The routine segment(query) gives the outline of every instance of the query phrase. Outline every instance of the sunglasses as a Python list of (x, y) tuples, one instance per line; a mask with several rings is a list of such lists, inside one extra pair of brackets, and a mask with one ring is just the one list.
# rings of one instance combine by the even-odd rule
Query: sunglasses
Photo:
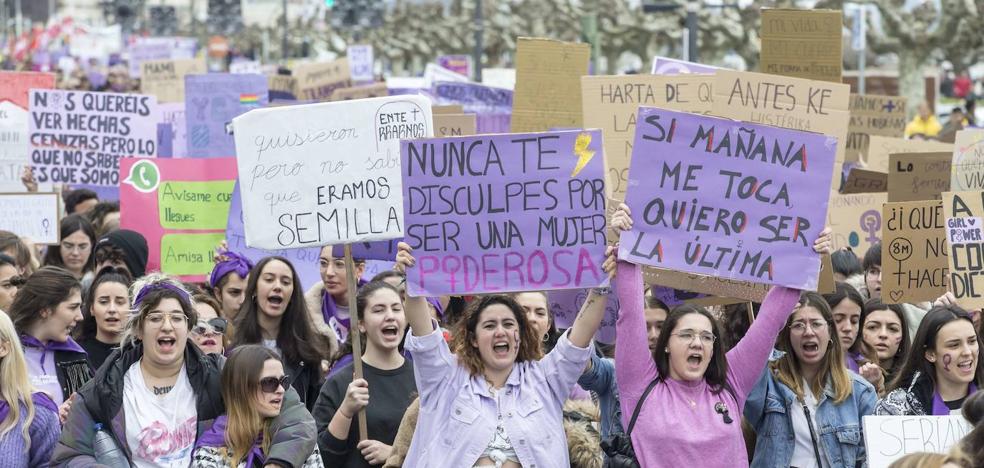
[(282, 387), (286, 391), (289, 385), (288, 380), (289, 376), (285, 375), (279, 378), (275, 377), (268, 377), (262, 378), (259, 382), (260, 389), (266, 393), (275, 393), (278, 387)]
[(192, 329), (192, 333), (203, 336), (211, 333), (220, 334), (220, 335), (225, 333), (227, 326), (227, 322), (225, 319), (217, 317), (211, 319), (206, 322), (199, 321), (197, 325)]

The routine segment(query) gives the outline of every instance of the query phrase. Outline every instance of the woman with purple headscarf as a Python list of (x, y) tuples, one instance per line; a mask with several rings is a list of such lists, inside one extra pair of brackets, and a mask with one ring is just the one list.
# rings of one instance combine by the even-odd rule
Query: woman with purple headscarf
[(220, 316), (231, 322), (235, 319), (245, 298), (244, 293), (246, 287), (248, 275), (253, 266), (252, 262), (244, 256), (226, 249), (221, 249), (216, 256), (216, 263), (209, 278), (209, 282), (214, 296), (221, 306)]
[[(350, 312), (348, 306), (348, 284), (344, 259), (339, 252), (335, 252), (332, 246), (323, 246), (319, 256), (319, 269), (322, 282), (315, 285), (305, 293), (305, 300), (312, 323), (320, 334), (326, 335), (333, 334), (339, 343), (346, 341), (350, 326)], [(365, 270), (365, 260), (355, 259), (355, 278), (361, 278)], [(364, 285), (364, 281), (360, 279), (355, 287), (358, 288)]]

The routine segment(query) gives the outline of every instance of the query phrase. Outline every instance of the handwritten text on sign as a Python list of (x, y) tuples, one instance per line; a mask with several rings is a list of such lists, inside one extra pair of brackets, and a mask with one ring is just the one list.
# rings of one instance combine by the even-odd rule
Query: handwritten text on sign
[(15, 233), (19, 236), (26, 237), (39, 244), (56, 244), (60, 241), (59, 236), (59, 206), (60, 196), (55, 193), (25, 193), (21, 194), (0, 194), (0, 213), (4, 213), (0, 220), (0, 229)]
[(821, 258), (812, 249), (813, 242), (823, 228), (837, 141), (822, 135), (640, 106), (626, 202), (635, 216), (634, 229), (621, 235), (619, 258), (637, 263), (688, 272), (815, 290)]
[(119, 182), (119, 159), (126, 156), (155, 157), (157, 153), (156, 141), (159, 116), (156, 98), (148, 95), (52, 90), (30, 90), (30, 103), (31, 163), (35, 168), (35, 175), (39, 182), (117, 186)]
[(401, 142), (406, 222), (406, 241), (415, 249), (416, 265), (408, 271), (409, 290), (412, 296), (597, 287), (608, 280), (601, 267), (604, 258), (606, 225), (603, 144), (600, 130), (478, 136)]
[(430, 102), (424, 97), (396, 96), (361, 100), (261, 109), (248, 113), (235, 119), (235, 139), (247, 242), (248, 246), (272, 250), (362, 241), (394, 239), (403, 236), (403, 203), (399, 148), (400, 140), (433, 136)]
[(908, 454), (922, 452), (945, 453), (962, 439), (972, 428), (962, 416), (956, 415), (947, 416), (863, 416), (864, 439), (867, 449), (868, 464), (869, 468), (886, 468), (894, 461)]
[(984, 307), (984, 238), (982, 234), (981, 218), (984, 217), (984, 192), (943, 192), (943, 206), (946, 219), (946, 229), (950, 249), (949, 256), (950, 290), (956, 298), (959, 305), (967, 309), (978, 309)]
[(884, 239), (882, 246), (882, 300), (887, 303), (912, 303), (934, 300), (946, 292), (948, 271), (942, 203), (938, 200), (883, 204), (885, 222)]

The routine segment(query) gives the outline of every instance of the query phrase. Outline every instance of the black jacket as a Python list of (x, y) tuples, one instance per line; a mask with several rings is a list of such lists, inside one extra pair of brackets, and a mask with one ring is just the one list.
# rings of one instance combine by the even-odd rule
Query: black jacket
[[(61, 349), (53, 349), (56, 375), (65, 401), (82, 388), (93, 377), (93, 369), (88, 360), (87, 355), (77, 343), (70, 339)], [(32, 338), (25, 336), (21, 336), (21, 342), (23, 347), (38, 347), (31, 343)], [(77, 349), (79, 351), (73, 351), (69, 348)]]
[(318, 398), (324, 379), (320, 368), (304, 362), (294, 363), (282, 359), (285, 370), (291, 381), (291, 386), (298, 394), (301, 400), (305, 405), (308, 411), (312, 411)]

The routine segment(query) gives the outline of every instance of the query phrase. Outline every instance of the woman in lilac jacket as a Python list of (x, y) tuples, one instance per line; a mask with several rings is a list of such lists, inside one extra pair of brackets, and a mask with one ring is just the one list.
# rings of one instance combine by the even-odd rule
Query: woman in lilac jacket
[[(654, 379), (657, 383), (642, 405), (638, 420), (631, 437), (636, 456), (643, 468), (684, 466), (697, 462), (704, 466), (748, 467), (748, 459), (741, 428), (742, 410), (746, 399), (764, 370), (777, 335), (798, 302), (800, 291), (776, 286), (767, 295), (758, 316), (742, 340), (727, 354), (717, 340), (721, 335), (720, 325), (704, 308), (686, 305), (676, 308), (667, 317), (653, 351), (649, 350), (643, 307), (643, 284), (640, 266), (620, 261), (616, 269), (616, 288), (621, 309), (616, 324), (617, 336), (615, 365), (624, 425), (631, 416), (644, 391)], [(623, 203), (613, 217), (613, 227), (624, 229), (631, 227), (630, 211)], [(825, 230), (813, 246), (819, 252), (829, 251), (829, 231)]]
[[(523, 310), (515, 300), (505, 295), (488, 295), (474, 300), (456, 326), (450, 349), (432, 318), (424, 297), (407, 297), (406, 312), (412, 333), (407, 337), (406, 348), (412, 353), (421, 410), (404, 467), (496, 467), (508, 468), (531, 467), (569, 467), (568, 451), (563, 424), (562, 406), (583, 371), (592, 351), (591, 341), (604, 315), (606, 289), (592, 291), (570, 330), (559, 338), (555, 348), (540, 360), (540, 337), (536, 336)], [(408, 244), (399, 243), (398, 268), (415, 264)], [(613, 248), (603, 266), (608, 273), (614, 268)]]

